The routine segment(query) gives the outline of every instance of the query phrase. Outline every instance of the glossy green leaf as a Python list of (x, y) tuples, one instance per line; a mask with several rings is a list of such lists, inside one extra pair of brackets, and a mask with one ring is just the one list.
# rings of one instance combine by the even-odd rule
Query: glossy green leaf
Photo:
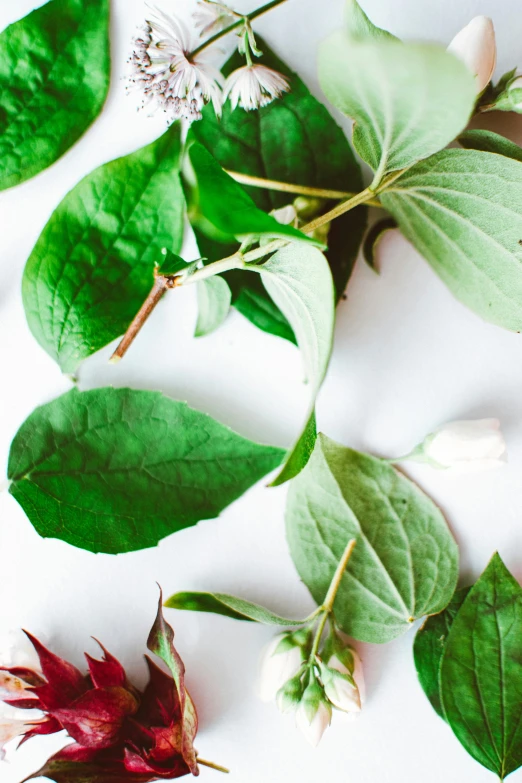
[(0, 190), (19, 184), (47, 168), (66, 152), (84, 133), (101, 111), (107, 95), (110, 77), (109, 28), (109, 0), (53, 0), (6, 28), (0, 35)]
[(455, 590), (458, 572), (458, 548), (440, 511), (422, 491), (391, 466), (383, 461), (340, 445), (319, 434), (314, 452), (307, 466), (290, 485), (286, 515), (287, 536), (292, 557), (300, 575), (318, 604), (323, 601), (338, 564), (349, 540), (356, 539), (357, 543), (341, 583), (334, 608), (337, 621), (348, 635), (365, 642), (382, 643), (390, 641), (408, 630), (415, 619), (441, 611), (449, 602)]
[(458, 739), (471, 756), (502, 780), (522, 765), (522, 679), (520, 675), (522, 660), (522, 589), (507, 569), (499, 556), (495, 555), (482, 575), (469, 593), (453, 623), (445, 647), (440, 673), (441, 695), (445, 717)]
[(321, 45), (319, 55), (319, 73), (321, 85), (328, 99), (342, 112), (355, 120), (353, 139), (356, 150), (376, 172), (375, 183), (379, 182), (386, 173), (401, 169), (442, 149), (456, 137), (467, 125), (476, 100), (475, 82), (472, 74), (462, 62), (439, 46), (423, 44), (404, 44), (398, 41), (371, 38), (358, 40), (343, 32), (337, 32)]
[(267, 625), (288, 626), (300, 626), (305, 623), (306, 619), (297, 620), (284, 618), (271, 612), (267, 609), (259, 605), (227, 594), (202, 592), (179, 592), (168, 599), (165, 604), (166, 607), (180, 610), (213, 613), (239, 620), (262, 623)]
[(366, 262), (371, 269), (378, 272), (375, 256), (377, 249), (384, 235), (390, 230), (397, 228), (397, 223), (394, 218), (387, 217), (376, 222), (369, 230), (363, 244), (363, 255)]
[(124, 333), (152, 287), (155, 263), (162, 263), (164, 247), (175, 253), (180, 251), (183, 234), (184, 198), (179, 177), (180, 131), (178, 123), (154, 143), (126, 157), (110, 162), (91, 173), (69, 193), (55, 211), (43, 231), (26, 265), (23, 282), (23, 301), (30, 328), (40, 344), (59, 364), (64, 372), (74, 372), (82, 360)]
[[(205, 146), (225, 169), (276, 181), (342, 191), (359, 192), (363, 187), (361, 171), (345, 135), (322, 104), (313, 96), (297, 74), (292, 71), (271, 51), (266, 42), (258, 38), (259, 45), (263, 51), (262, 63), (284, 74), (290, 81), (292, 91), (258, 111), (246, 112), (239, 108), (232, 112), (229, 102), (224, 106), (222, 119), (218, 120), (210, 106), (203, 111), (203, 120), (192, 125), (190, 134)], [(333, 222), (329, 231), (327, 257), (332, 271), (338, 299), (342, 296), (354, 266), (366, 227), (368, 209), (362, 205)], [(295, 341), (292, 330), (255, 277), (245, 272), (235, 271), (226, 276), (233, 293), (233, 305), (258, 327), (272, 334)], [(258, 207), (267, 212), (293, 202), (295, 195), (257, 187), (243, 186)], [(243, 58), (236, 52), (222, 69), (226, 75), (244, 64)], [(200, 248), (203, 256), (212, 256), (208, 240), (201, 236)], [(316, 207), (322, 212), (326, 211), (333, 203), (324, 202)], [(221, 252), (218, 244), (215, 258), (223, 257), (229, 251)]]
[(501, 135), (490, 131), (478, 129), (471, 129), (460, 135), (458, 141), (464, 148), (499, 154), (516, 160), (522, 162), (522, 147)]
[(230, 310), (232, 295), (226, 280), (219, 276), (215, 276), (202, 281), (197, 285), (198, 307), (198, 318), (195, 333), (196, 337), (206, 336), (216, 330), (225, 320)]
[(441, 613), (428, 617), (416, 635), (413, 648), (414, 659), (419, 681), (427, 697), (438, 715), (444, 719), (440, 693), (440, 668), (448, 635), (456, 616), (466, 597), (470, 588), (464, 588), (457, 591), (448, 605)]
[(262, 281), (271, 298), (288, 320), (295, 334), (302, 356), (306, 379), (309, 385), (310, 403), (302, 433), (288, 454), (281, 472), (273, 484), (281, 484), (291, 479), (300, 472), (308, 460), (315, 441), (315, 404), (317, 396), (326, 374), (332, 349), (335, 318), (334, 288), (330, 269), (324, 256), (319, 250), (310, 246), (294, 243), (280, 250), (261, 266), (253, 269), (260, 272)]
[(199, 206), (204, 217), (226, 237), (235, 237), (240, 240), (258, 236), (278, 237), (322, 246), (321, 244), (291, 226), (281, 224), (272, 216), (259, 209), (241, 186), (227, 174), (203, 145), (196, 142), (189, 147), (189, 155), (196, 178), (199, 195)]
[(8, 469), (10, 492), (20, 504), (41, 536), (61, 539), (72, 545), (95, 552), (119, 553), (155, 546), (162, 538), (205, 519), (213, 518), (257, 481), (280, 464), (284, 454), (280, 449), (255, 444), (243, 438), (206, 415), (155, 392), (105, 388), (82, 393), (73, 390), (52, 402), (36, 409), (21, 427), (12, 443)]
[(453, 149), (444, 151), (413, 167), (382, 194), (382, 204), (396, 219), (403, 233), (426, 259), (456, 297), (485, 320), (515, 331), (522, 330), (522, 163), (503, 156), (474, 150)]

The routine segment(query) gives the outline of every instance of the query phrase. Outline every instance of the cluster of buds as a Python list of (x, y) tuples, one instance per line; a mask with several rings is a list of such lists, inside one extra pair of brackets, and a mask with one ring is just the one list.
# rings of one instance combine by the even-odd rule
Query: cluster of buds
[[(16, 716), (5, 714), (0, 720), (0, 747), (19, 736), (22, 743), (36, 736), (49, 735), (65, 730), (73, 742), (48, 760), (42, 769), (27, 779), (44, 776), (59, 783), (103, 783), (116, 780), (122, 783), (145, 783), (158, 780), (169, 780), (189, 774), (199, 775), (198, 759), (193, 744), (198, 725), (196, 710), (184, 683), (184, 666), (173, 645), (174, 632), (163, 618), (160, 600), (159, 612), (148, 641), (148, 648), (161, 658), (170, 669), (169, 674), (146, 656), (150, 680), (142, 692), (130, 683), (120, 662), (100, 645), (103, 655), (99, 660), (86, 654), (88, 673), (84, 674), (71, 664), (51, 652), (36, 638), (27, 634), (37, 656), (36, 660), (16, 660), (16, 655), (0, 669), (0, 696), (7, 708), (16, 711)], [(27, 715), (26, 719), (19, 720), (19, 713)]]
[(322, 646), (316, 645), (317, 639), (310, 628), (280, 634), (273, 639), (263, 656), (259, 687), (260, 698), (266, 702), (275, 700), (281, 713), (294, 713), (296, 725), (312, 746), (317, 746), (331, 722), (334, 709), (353, 716), (360, 712), (364, 698), (364, 681), (361, 662), (356, 652), (344, 642), (333, 626), (331, 632)]
[(239, 51), (246, 59), (246, 65), (231, 73), (226, 80), (208, 60), (205, 43), (192, 48), (189, 34), (182, 22), (156, 8), (135, 39), (130, 61), (130, 83), (140, 89), (143, 95), (142, 108), (151, 105), (164, 111), (169, 122), (182, 118), (192, 121), (201, 119), (203, 107), (212, 101), (216, 115), (220, 116), (223, 103), (230, 99), (233, 109), (239, 106), (248, 111), (264, 107), (289, 90), (289, 83), (283, 75), (272, 69), (252, 61), (252, 55), (259, 57), (262, 53), (257, 46), (249, 18), (237, 13), (224, 4), (210, 0), (198, 0), (198, 11), (193, 15), (201, 36), (214, 33), (207, 43), (213, 42), (215, 36), (232, 25), (238, 27)]

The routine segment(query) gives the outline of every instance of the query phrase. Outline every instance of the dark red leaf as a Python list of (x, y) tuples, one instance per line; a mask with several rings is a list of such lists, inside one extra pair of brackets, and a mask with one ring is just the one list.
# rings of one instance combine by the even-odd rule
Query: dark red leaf
[(147, 726), (168, 726), (175, 722), (181, 722), (181, 707), (178, 692), (172, 677), (157, 666), (149, 657), (145, 656), (149, 672), (149, 680), (142, 697), (136, 720)]
[(57, 718), (72, 738), (83, 746), (91, 748), (105, 748), (114, 744), (118, 741), (123, 723), (127, 717), (136, 713), (138, 708), (138, 704), (130, 692), (123, 688), (109, 688), (105, 689), (94, 689), (86, 693), (66, 708), (54, 710), (52, 714)]
[(105, 649), (101, 643), (96, 640), (104, 654), (102, 661), (92, 658), (88, 653), (85, 656), (87, 660), (92, 681), (96, 688), (119, 687), (124, 687), (126, 684), (126, 674), (124, 669), (120, 662)]
[(125, 755), (125, 766), (128, 771), (134, 774), (149, 775), (149, 780), (164, 779), (173, 779), (192, 773), (180, 754), (169, 766), (157, 764), (149, 759), (145, 759), (136, 753), (126, 750)]
[(40, 705), (39, 699), (35, 698), (29, 698), (25, 695), (18, 698), (10, 699), (3, 699), (4, 703), (10, 706), (15, 707), (19, 709), (25, 709), (29, 710), (38, 709)]
[(21, 680), (28, 685), (32, 687), (36, 687), (45, 683), (45, 680), (36, 672), (30, 668), (22, 667), (15, 667), (11, 668), (7, 667), (0, 667), (0, 671), (4, 671)]
[(39, 657), (42, 671), (48, 683), (35, 688), (35, 693), (39, 698), (44, 708), (48, 710), (65, 707), (84, 693), (88, 687), (86, 679), (76, 667), (55, 655), (42, 645), (37, 639), (27, 632), (25, 632), (33, 645)]
[(62, 726), (57, 720), (51, 717), (47, 717), (44, 721), (32, 724), (32, 728), (24, 734), (23, 738), (20, 743), (20, 745), (24, 744), (25, 742), (33, 737), (53, 734), (62, 731)]
[(147, 783), (154, 779), (149, 776), (136, 775), (129, 772), (124, 768), (117, 770), (106, 768), (103, 764), (79, 763), (64, 760), (50, 759), (42, 769), (25, 779), (24, 783), (37, 777), (45, 777), (57, 783)]

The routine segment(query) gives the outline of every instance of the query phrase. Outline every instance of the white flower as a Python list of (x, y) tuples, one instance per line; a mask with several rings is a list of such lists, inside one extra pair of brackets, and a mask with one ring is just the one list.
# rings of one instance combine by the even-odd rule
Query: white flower
[(287, 638), (287, 634), (280, 634), (274, 638), (266, 648), (262, 657), (261, 668), (258, 686), (258, 694), (260, 699), (265, 702), (269, 702), (275, 699), (278, 692), (288, 681), (295, 676), (302, 663), (302, 653), (301, 648), (294, 646), (281, 652), (276, 651), (283, 640)]
[(283, 93), (290, 90), (290, 85), (286, 78), (278, 72), (260, 64), (253, 64), (242, 67), (230, 74), (226, 81), (224, 89), (224, 101), (230, 98), (233, 110), (240, 106), (248, 112), (270, 104), (274, 99), (281, 97)]
[[(358, 654), (352, 648), (350, 651), (352, 655), (354, 663), (354, 668), (351, 674), (357, 686), (360, 707), (364, 704), (366, 696), (366, 690), (363, 669), (362, 662)], [(328, 667), (346, 675), (351, 673), (348, 669), (339, 659), (335, 654), (328, 661)]]
[(235, 19), (235, 14), (224, 5), (210, 0), (198, 0), (198, 9), (192, 14), (196, 28), (200, 30), (200, 36), (209, 36), (219, 32), (231, 24)]
[(294, 205), (290, 203), (290, 205), (276, 209), (271, 212), (272, 216), (281, 224), (286, 225), (295, 225), (297, 221), (298, 217), (296, 209)]
[(146, 24), (140, 35), (134, 40), (134, 51), (130, 59), (131, 71), (130, 81), (142, 90), (144, 95), (143, 107), (153, 101), (165, 111), (170, 122), (183, 117), (192, 121), (200, 119), (203, 106), (211, 101), (217, 114), (221, 112), (221, 89), (223, 78), (219, 71), (207, 62), (204, 55), (190, 58), (190, 49), (188, 33), (179, 21), (156, 9), (154, 15)]
[(491, 81), (496, 65), (497, 52), (494, 27), (491, 19), (484, 16), (477, 16), (465, 27), (458, 33), (447, 49), (461, 59), (476, 77), (477, 83), (477, 93), (481, 94)]
[(308, 741), (313, 747), (317, 747), (324, 733), (330, 724), (331, 720), (331, 709), (323, 700), (319, 701), (315, 707), (312, 707), (303, 700), (299, 705), (295, 714), (295, 721), (296, 725)]
[(506, 446), (500, 427), (500, 422), (496, 419), (485, 419), (481, 420), (457, 421), (446, 424), (427, 437), (419, 450), (426, 459), (441, 467), (455, 469), (464, 472), (475, 471), (495, 468), (503, 464), (501, 457), (505, 454)]

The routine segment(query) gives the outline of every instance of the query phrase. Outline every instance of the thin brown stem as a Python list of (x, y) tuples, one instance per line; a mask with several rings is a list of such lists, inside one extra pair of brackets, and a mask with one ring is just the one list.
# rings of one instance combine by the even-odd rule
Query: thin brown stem
[(156, 307), (167, 290), (176, 287), (176, 277), (167, 276), (156, 274), (153, 286), (149, 294), (127, 330), (124, 336), (116, 349), (110, 359), (110, 363), (114, 364), (120, 361), (125, 355), (131, 345), (141, 330), (147, 320)]

